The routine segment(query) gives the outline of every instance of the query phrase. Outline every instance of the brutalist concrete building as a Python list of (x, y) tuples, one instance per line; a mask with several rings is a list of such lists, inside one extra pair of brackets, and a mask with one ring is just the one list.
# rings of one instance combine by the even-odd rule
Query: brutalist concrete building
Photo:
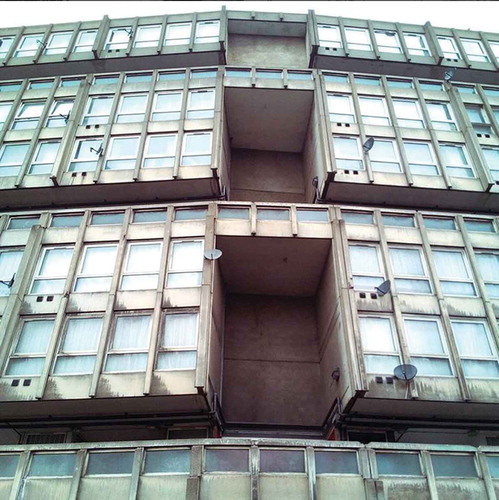
[(0, 498), (8, 500), (152, 500), (320, 500), (324, 499), (381, 500), (485, 500), (499, 499), (499, 338), (497, 322), (499, 303), (499, 34), (439, 27), (304, 14), (221, 11), (0, 29)]

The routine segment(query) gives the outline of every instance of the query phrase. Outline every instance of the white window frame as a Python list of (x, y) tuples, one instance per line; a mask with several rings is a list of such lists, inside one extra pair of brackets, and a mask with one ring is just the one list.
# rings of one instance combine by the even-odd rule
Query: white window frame
[[(130, 94), (126, 93), (121, 95), (117, 111), (114, 120), (115, 123), (132, 123), (143, 122), (145, 119), (145, 115), (147, 106), (148, 98), (148, 94), (144, 93)], [(137, 113), (134, 109), (128, 110), (126, 105), (127, 99), (139, 97), (144, 100), (142, 112)]]
[[(358, 137), (346, 136), (333, 136), (333, 146), (335, 151), (334, 155), (336, 160), (337, 168), (341, 170), (350, 170), (361, 171), (365, 169), (362, 153), (361, 154), (362, 148), (360, 144), (360, 140)], [(351, 155), (339, 156), (338, 147), (338, 141), (345, 140), (343, 139), (354, 141), (357, 150), (356, 155)]]
[[(402, 54), (402, 49), (399, 37), (397, 32), (393, 30), (380, 30), (374, 30), (374, 34), (378, 48), (379, 52)], [(392, 38), (395, 43), (391, 44), (387, 44)], [(387, 34), (390, 33), (390, 35)]]
[(318, 32), (319, 44), (322, 47), (337, 48), (341, 48), (344, 46), (342, 44), (340, 30), (338, 26), (331, 25), (325, 24), (318, 24), (317, 28)]
[[(490, 172), (493, 179), (497, 182), (499, 181), (499, 147), (489, 147), (481, 146), (482, 151), (485, 161), (486, 165), (489, 169)], [(489, 155), (486, 151), (493, 151), (494, 153)], [(497, 161), (494, 163), (492, 156), (496, 157)]]
[[(141, 241), (129, 242), (127, 246), (122, 272), (120, 289), (128, 291), (143, 290), (155, 290), (158, 285), (162, 251), (162, 242), (151, 240), (146, 241)], [(146, 246), (153, 246), (157, 247), (157, 261), (152, 263), (149, 257), (145, 262), (145, 266), (143, 269), (133, 270), (128, 270), (133, 249)], [(148, 277), (155, 278), (155, 283), (150, 285), (143, 286), (130, 284), (125, 286), (125, 281), (137, 278), (139, 279), (143, 277)], [(155, 269), (151, 264), (156, 264)]]
[[(477, 295), (476, 287), (470, 265), (466, 254), (463, 249), (455, 248), (443, 248), (437, 247), (432, 249), (432, 255), (435, 263), (435, 267), (440, 284), (442, 289), (442, 293), (446, 296), (469, 297), (476, 297)], [(463, 264), (467, 277), (465, 278), (458, 276), (448, 276), (442, 277), (434, 257), (435, 252), (440, 252), (458, 254), (461, 256), (461, 261)], [(471, 285), (474, 294), (462, 293), (459, 294), (455, 293), (447, 293), (443, 288), (444, 283), (448, 283), (453, 284), (453, 283), (460, 284)]]
[[(73, 293), (84, 293), (109, 292), (111, 288), (115, 265), (117, 257), (118, 245), (116, 244), (87, 244), (84, 248), (80, 258), (80, 261), (78, 265), (78, 271), (75, 278), (73, 288)], [(115, 252), (113, 265), (105, 272), (85, 272), (84, 267), (89, 249), (102, 249), (105, 248), (114, 248)], [(94, 279), (105, 279), (109, 286), (104, 286), (96, 284), (90, 289), (78, 290), (79, 280), (91, 280)]]
[[(31, 57), (35, 56), (38, 51), (39, 47), (43, 44), (44, 35), (41, 33), (35, 34), (24, 35), (21, 39), (12, 57)], [(24, 49), (23, 47), (30, 39), (34, 40), (36, 47), (34, 48)]]
[[(70, 31), (66, 31), (60, 32), (51, 33), (44, 49), (43, 54), (48, 55), (65, 54), (68, 48), (69, 44), (71, 40), (72, 32)], [(54, 47), (51, 46), (54, 45)]]
[[(105, 170), (129, 170), (134, 169), (136, 164), (140, 141), (140, 136), (115, 136), (110, 139), (104, 167)], [(131, 151), (124, 154), (115, 151), (115, 145), (124, 141), (130, 142), (130, 144), (135, 144), (134, 151)]]
[[(407, 246), (393, 245), (391, 244), (388, 248), (389, 256), (394, 276), (395, 286), (402, 281), (426, 282), (428, 286), (428, 291), (424, 292), (415, 290), (409, 290), (405, 291), (399, 290), (399, 293), (415, 295), (413, 294), (422, 295), (429, 295), (433, 294), (433, 290), (426, 263), (426, 260), (423, 253), (422, 248), (413, 246)], [(423, 271), (423, 274), (413, 273), (400, 274), (395, 270), (392, 250), (403, 250), (418, 251), (419, 262)]]
[[(31, 160), (29, 165), (28, 174), (37, 175), (47, 175), (51, 173), (54, 167), (57, 157), (61, 143), (61, 140), (48, 140), (44, 141), (40, 141), (37, 145), (35, 152)], [(49, 162), (45, 161), (42, 157), (39, 161), (38, 157), (42, 150), (46, 145), (57, 145), (53, 159), (51, 157)]]
[[(396, 141), (394, 139), (376, 138), (373, 147), (369, 152), (370, 161), (371, 167), (374, 172), (389, 173), (402, 173), (401, 161)], [(381, 155), (376, 155), (376, 146), (382, 143), (390, 143), (393, 153), (393, 157), (390, 155), (385, 157)]]
[(461, 42), (469, 60), (475, 62), (482, 62), (489, 63), (490, 61), (488, 56), (481, 41), (476, 39), (461, 38)]
[[(404, 33), (404, 39), (406, 43), (407, 48), (410, 55), (420, 56), (424, 57), (431, 56), (430, 50), (429, 50), (425, 35), (420, 33)], [(414, 44), (410, 43), (410, 40), (415, 40), (418, 42)]]
[[(95, 39), (97, 35), (98, 29), (87, 29), (85, 30), (80, 30), (77, 37), (73, 50), (73, 53), (84, 52), (90, 52), (95, 42)], [(91, 43), (87, 42), (83, 43), (82, 39), (88, 35), (93, 35), (91, 34), (95, 35), (92, 38)]]
[[(406, 140), (403, 140), (404, 147), (408, 164), (409, 170), (412, 175), (427, 175), (436, 176), (440, 175), (440, 171), (438, 166), (432, 144), (429, 142)], [(419, 157), (417, 163), (411, 161), (408, 154), (406, 146), (408, 145), (412, 145), (414, 144), (419, 146), (421, 145), (425, 145), (431, 157), (431, 162), (425, 162), (423, 158)], [(423, 173), (416, 171), (418, 166), (425, 168), (434, 168), (434, 172), (432, 173), (425, 172)]]
[[(492, 130), (490, 122), (486, 114), (484, 109), (482, 105), (476, 104), (466, 103), (465, 108), (466, 114), (473, 128), (476, 133), (485, 134), (492, 134)], [(474, 116), (471, 114), (475, 114), (480, 119), (477, 121), (474, 120)]]
[[(189, 288), (201, 286), (202, 282), (204, 257), (203, 254), (204, 244), (204, 240), (200, 239), (191, 239), (193, 240), (184, 239), (182, 240), (172, 240), (170, 244), (168, 259), (168, 266), (166, 286), (168, 288)], [(192, 268), (178, 268), (174, 267), (174, 256), (176, 245), (188, 244), (191, 243), (200, 243), (201, 247), (200, 255), (201, 261), (200, 266), (193, 265)], [(188, 284), (179, 284), (173, 285), (171, 284), (172, 276), (183, 275), (181, 274), (188, 275), (190, 274), (195, 275), (197, 283), (195, 285), (188, 281)]]
[[(46, 258), (49, 252), (60, 250), (74, 251), (74, 246), (65, 245), (67, 246), (47, 246), (42, 248), (42, 252), (39, 256), (29, 293), (32, 295), (49, 295), (62, 294), (64, 291), (72, 258), (72, 254), (65, 266), (59, 266), (56, 273), (50, 274), (41, 273)], [(47, 291), (35, 291), (35, 283), (42, 282), (57, 282), (58, 280), (59, 283), (55, 289)]]
[[(140, 48), (157, 47), (159, 43), (159, 39), (161, 34), (161, 24), (153, 24), (149, 25), (144, 25), (138, 26), (134, 40), (133, 45), (134, 48)], [(153, 34), (151, 35), (147, 35), (151, 29)], [(141, 39), (145, 33), (144, 41)]]
[[(449, 176), (453, 177), (468, 178), (476, 178), (476, 174), (473, 167), (472, 162), (471, 162), (465, 145), (461, 144), (445, 144), (441, 143), (440, 147), (442, 159), (444, 163), (444, 167), (446, 170)], [(465, 163), (448, 164), (445, 152), (449, 148), (454, 148), (459, 149), (464, 157)]]
[[(190, 43), (192, 32), (192, 22), (180, 22), (178, 23), (168, 23), (166, 27), (164, 43), (165, 46), (186, 45)], [(175, 37), (171, 37), (171, 31), (174, 31), (177, 27), (182, 27), (189, 31), (189, 35), (180, 37), (179, 36)]]
[[(157, 353), (156, 368), (157, 371), (177, 371), (194, 370), (196, 367), (197, 345), (198, 341), (199, 319), (199, 312), (183, 311), (179, 310), (178, 312), (168, 312), (163, 315), (162, 324), (162, 329), (159, 336), (159, 341)], [(168, 319), (177, 316), (192, 316), (195, 321), (194, 341), (192, 343), (186, 342), (179, 344), (172, 344), (168, 345), (168, 338), (167, 325)], [(194, 356), (194, 364), (187, 367), (160, 368), (161, 358), (166, 358), (168, 355), (177, 354), (181, 355), (185, 353), (189, 353)]]
[[(109, 29), (104, 48), (105, 51), (126, 49), (128, 46), (133, 34), (132, 26), (121, 26), (119, 27), (113, 27)], [(113, 40), (118, 39), (115, 41)]]
[(436, 36), (441, 50), (445, 58), (461, 60), (462, 58), (460, 53), (457, 47), (457, 45), (453, 37), (447, 36)]
[[(27, 154), (29, 150), (29, 143), (25, 142), (11, 142), (2, 144), (0, 151), (0, 177), (13, 176), (18, 175), (25, 160)], [(25, 151), (23, 157), (13, 162), (4, 163), (3, 160), (6, 150), (8, 155), (8, 149), (17, 146), (25, 146)]]
[[(211, 131), (195, 132), (184, 133), (182, 140), (182, 148), (180, 166), (189, 166), (210, 165), (212, 161), (212, 152), (213, 132)], [(209, 146), (205, 149), (194, 150), (191, 152), (187, 150), (190, 137), (197, 136), (207, 136), (209, 139)], [(208, 161), (204, 161), (205, 157)]]
[[(451, 106), (449, 102), (439, 101), (434, 101), (432, 102), (428, 102), (426, 103), (428, 111), (430, 116), (431, 124), (432, 128), (438, 130), (457, 131), (457, 126), (456, 122)], [(442, 112), (438, 114), (444, 114), (444, 117), (440, 116), (435, 116), (435, 111), (440, 110)]]
[[(345, 35), (348, 47), (350, 50), (367, 51), (373, 51), (372, 43), (370, 37), (369, 30), (366, 28), (349, 27), (345, 27)], [(355, 37), (356, 32), (358, 34), (362, 33), (364, 36), (364, 42), (356, 41), (351, 37)], [(349, 36), (350, 33), (353, 36)]]
[[(142, 168), (169, 168), (174, 167), (175, 163), (178, 135), (176, 132), (171, 134), (161, 134), (149, 135), (147, 136), (143, 155), (143, 159)], [(157, 154), (153, 154), (149, 153), (149, 149), (151, 141), (155, 138), (161, 138), (163, 137), (174, 137), (173, 154), (169, 155), (166, 155), (167, 150), (163, 153)], [(158, 166), (154, 165), (150, 166), (146, 163), (155, 163), (160, 160), (163, 160), (163, 165)]]
[[(11, 287), (7, 284), (14, 280), (19, 268), (24, 252), (24, 248), (12, 248), (4, 247), (0, 249), (0, 280), (4, 283), (0, 283), (0, 297), (10, 295)], [(14, 257), (13, 261), (10, 259), (4, 257), (7, 256)]]
[[(151, 121), (167, 121), (178, 120), (181, 118), (181, 114), (183, 95), (183, 91), (175, 91), (173, 92), (159, 92), (155, 93), (151, 113)], [(161, 100), (161, 96), (176, 96), (174, 100), (178, 101), (178, 109), (163, 111), (160, 109), (158, 100), (159, 102)], [(161, 115), (168, 115), (166, 116), (159, 116)]]
[[(343, 94), (327, 93), (327, 101), (329, 114), (329, 118), (332, 123), (356, 123), (356, 116), (352, 100), (352, 96), (347, 94)], [(337, 113), (335, 109), (336, 105), (334, 101), (340, 99), (344, 102), (337, 105), (341, 108), (343, 108), (338, 111), (349, 111), (347, 112)]]
[[(356, 291), (363, 291), (371, 293), (375, 293), (375, 287), (382, 283), (385, 279), (385, 274), (383, 262), (381, 255), (380, 247), (378, 245), (359, 242), (349, 242), (349, 259), (353, 286)], [(375, 251), (376, 259), (375, 266), (379, 269), (367, 270), (356, 270), (355, 262), (353, 261), (351, 249), (351, 248), (355, 247), (369, 248)], [(371, 283), (369, 285), (360, 283), (359, 280), (363, 280), (366, 279)], [(372, 263), (369, 263), (370, 268)]]
[(15, 37), (13, 36), (2, 36), (1, 38), (0, 36), (0, 41), (2, 42), (0, 46), (0, 58), (5, 58), (10, 50), (12, 46)]
[[(90, 95), (86, 104), (85, 111), (83, 115), (81, 125), (87, 125), (106, 124), (109, 122), (113, 104), (114, 99), (114, 95), (92, 95), (91, 97)], [(107, 113), (103, 113), (99, 110), (95, 111), (92, 110), (93, 104), (100, 100), (105, 101), (109, 103), (109, 109)]]
[[(53, 101), (50, 112), (46, 120), (45, 127), (49, 128), (60, 127), (66, 127), (70, 117), (74, 104), (74, 99), (69, 99), (65, 98)], [(67, 109), (67, 114), (62, 115)], [(64, 108), (61, 110), (60, 108)]]
[[(85, 137), (75, 141), (71, 157), (68, 168), (68, 171), (73, 172), (94, 171), (97, 166), (99, 158), (102, 154), (103, 138)], [(89, 146), (99, 152), (100, 150), (100, 155), (95, 152), (88, 152), (89, 156), (77, 156), (81, 145), (87, 142), (94, 142), (97, 147)]]
[[(410, 99), (399, 99), (393, 98), (393, 104), (399, 127), (422, 129), (426, 128), (421, 109), (418, 101)], [(407, 112), (406, 105), (410, 105), (412, 109)]]
[[(219, 41), (220, 31), (220, 20), (204, 20), (202, 21), (197, 21), (196, 24), (195, 34), (194, 41), (195, 44), (202, 43), (216, 43)], [(212, 29), (208, 28), (208, 35), (201, 33), (205, 30), (205, 26), (212, 26), (216, 28), (215, 32), (211, 33)]]
[[(215, 89), (194, 89), (189, 91), (188, 95), (186, 115), (186, 119), (210, 119), (214, 117), (215, 107), (215, 100), (216, 98)], [(209, 102), (205, 103), (204, 102), (202, 106), (193, 104), (193, 96), (198, 94), (206, 94)]]
[[(489, 297), (493, 299), (499, 300), (499, 255), (498, 253), (491, 250), (475, 250), (475, 256), (478, 268), (480, 274), (486, 290)], [(492, 266), (487, 262), (482, 263), (481, 258), (482, 255), (493, 256), (497, 259), (494, 259), (498, 262), (497, 266)], [(494, 280), (495, 276), (491, 279), (486, 276), (486, 272), (492, 270), (492, 274), (497, 274), (498, 278)], [(497, 267), (497, 271), (493, 268)]]
[[(11, 130), (30, 130), (37, 127), (46, 104), (46, 101), (24, 101), (20, 103), (13, 121), (11, 125)], [(29, 112), (29, 108), (33, 108), (36, 113)]]
[[(391, 122), (385, 98), (372, 96), (359, 96), (359, 103), (362, 121), (364, 125), (387, 126), (391, 126)], [(376, 104), (375, 108), (381, 106), (382, 110), (373, 110), (369, 109), (369, 102)]]

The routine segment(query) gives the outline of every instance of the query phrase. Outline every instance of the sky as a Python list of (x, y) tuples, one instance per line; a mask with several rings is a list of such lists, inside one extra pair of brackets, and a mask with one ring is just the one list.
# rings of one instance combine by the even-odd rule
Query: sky
[(230, 10), (286, 12), (284, 13), (305, 13), (310, 9), (315, 10), (316, 14), (417, 24), (423, 24), (428, 21), (436, 27), (449, 27), (482, 31), (499, 32), (499, 1), (378, 1), (282, 1), (278, 0), (258, 1), (145, 1), (74, 1), (31, 1), (1, 2), (4, 6), (0, 20), (0, 27), (23, 26), (91, 20), (100, 20), (105, 14), (112, 18), (119, 18), (219, 10), (223, 4)]

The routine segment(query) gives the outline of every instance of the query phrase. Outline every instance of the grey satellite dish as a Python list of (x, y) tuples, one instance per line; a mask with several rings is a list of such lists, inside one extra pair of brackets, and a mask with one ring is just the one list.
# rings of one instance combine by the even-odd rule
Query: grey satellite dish
[(218, 249), (214, 248), (216, 249), (206, 250), (204, 253), (204, 257), (209, 260), (215, 260), (219, 259), (222, 255), (222, 251)]
[(374, 144), (374, 139), (375, 138), (371, 137), (367, 139), (363, 145), (363, 149), (365, 153), (366, 153), (371, 150)]
[(377, 287), (375, 287), (376, 291), (377, 291), (379, 296), (383, 296), (390, 292), (391, 288), (391, 284), (390, 280), (387, 280), (385, 281)]
[(404, 380), (408, 382), (412, 381), (415, 377), (417, 373), (417, 369), (414, 365), (408, 364), (402, 364), (394, 368), (394, 376), (400, 380)]
[(454, 76), (456, 71), (456, 68), (452, 68), (445, 72), (444, 76), (444, 80), (446, 81), (450, 81)]

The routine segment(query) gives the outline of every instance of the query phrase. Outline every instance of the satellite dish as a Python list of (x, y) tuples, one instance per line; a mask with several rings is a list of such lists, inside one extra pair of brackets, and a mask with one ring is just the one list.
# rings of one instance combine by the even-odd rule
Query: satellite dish
[(446, 71), (444, 75), (444, 79), (445, 81), (449, 81), (454, 77), (456, 70), (456, 68), (452, 68), (447, 71)]
[(204, 257), (209, 260), (215, 260), (219, 259), (222, 255), (222, 251), (218, 249), (214, 248), (215, 249), (207, 250), (204, 253)]
[(364, 142), (363, 147), (364, 152), (366, 153), (371, 150), (374, 144), (374, 139), (375, 138), (371, 137)]
[(400, 380), (404, 380), (408, 382), (412, 381), (415, 377), (417, 373), (417, 369), (414, 365), (408, 364), (402, 364), (394, 368), (394, 376)]
[(383, 296), (390, 292), (391, 288), (391, 284), (390, 280), (387, 280), (385, 281), (377, 287), (375, 287), (376, 291), (377, 291), (379, 296)]

